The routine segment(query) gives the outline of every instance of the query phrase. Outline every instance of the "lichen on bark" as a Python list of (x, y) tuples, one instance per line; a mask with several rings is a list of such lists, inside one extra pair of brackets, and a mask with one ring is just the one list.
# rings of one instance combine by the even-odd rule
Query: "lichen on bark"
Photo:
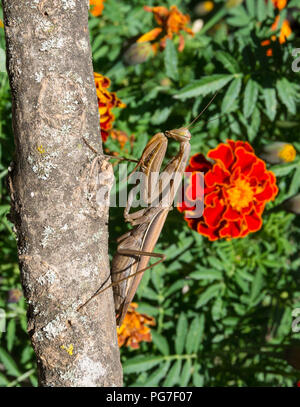
[[(108, 216), (108, 198), (97, 204), (97, 194), (100, 188), (111, 189), (113, 178), (111, 165), (100, 156), (95, 158), (94, 154), (83, 141), (83, 137), (102, 153), (96, 93), (94, 84), (88, 28), (88, 0), (3, 0), (5, 31), (7, 51), (7, 67), (11, 85), (13, 109), (13, 126), (16, 150), (15, 159), (10, 168), (9, 183), (12, 204), (11, 216), (17, 236), (21, 278), (25, 296), (28, 303), (28, 329), (37, 359), (40, 386), (120, 386), (122, 382), (122, 373), (117, 342), (113, 299), (111, 290), (107, 290), (77, 312), (78, 307), (88, 299), (106, 279), (109, 283), (108, 238), (107, 226)], [(99, 182), (99, 175), (107, 175)]]

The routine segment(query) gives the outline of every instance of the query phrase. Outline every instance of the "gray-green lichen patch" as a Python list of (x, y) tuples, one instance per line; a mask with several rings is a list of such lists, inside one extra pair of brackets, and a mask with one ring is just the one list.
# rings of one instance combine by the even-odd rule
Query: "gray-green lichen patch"
[(80, 39), (78, 43), (80, 48), (83, 52), (88, 52), (89, 50), (89, 43), (83, 38), (81, 39)]
[(65, 10), (69, 10), (69, 9), (73, 11), (75, 11), (76, 4), (75, 0), (61, 0), (63, 9)]
[(52, 170), (57, 168), (57, 164), (53, 162), (53, 158), (54, 159), (58, 157), (58, 153), (57, 152), (53, 152), (49, 154), (42, 154), (41, 152), (39, 159), (35, 160), (34, 159), (30, 154), (27, 159), (28, 162), (31, 166), (32, 171), (37, 175), (39, 179), (46, 180), (50, 177)]
[(48, 240), (52, 237), (54, 233), (54, 229), (49, 226), (45, 226), (42, 235), (43, 237), (41, 241), (41, 245), (44, 249), (47, 246), (48, 242)]
[(95, 233), (92, 237), (92, 241), (96, 243), (98, 242), (103, 235), (103, 231), (101, 230), (99, 230), (99, 231)]
[(39, 83), (41, 82), (44, 76), (43, 72), (41, 70), (40, 72), (36, 72), (35, 75), (35, 81)]
[[(99, 361), (95, 361), (87, 356), (84, 356), (76, 361), (75, 367), (66, 372), (60, 374), (61, 378), (65, 380), (70, 382), (72, 386), (89, 387), (95, 387), (99, 381), (99, 378), (104, 376), (106, 374), (106, 370), (103, 366)], [(83, 349), (82, 354), (84, 354), (87, 352)], [(78, 353), (80, 354), (80, 350)]]
[(41, 52), (49, 51), (53, 49), (59, 49), (63, 48), (64, 44), (64, 39), (60, 37), (58, 38), (52, 38), (42, 42), (40, 49)]
[(48, 269), (47, 272), (42, 275), (38, 277), (37, 281), (42, 285), (49, 284), (53, 284), (57, 279), (56, 273), (51, 269)]
[(65, 313), (60, 313), (62, 314), (57, 315), (55, 319), (50, 322), (43, 328), (37, 333), (41, 340), (43, 338), (50, 339), (48, 340), (53, 339), (67, 329), (66, 321), (66, 317)]

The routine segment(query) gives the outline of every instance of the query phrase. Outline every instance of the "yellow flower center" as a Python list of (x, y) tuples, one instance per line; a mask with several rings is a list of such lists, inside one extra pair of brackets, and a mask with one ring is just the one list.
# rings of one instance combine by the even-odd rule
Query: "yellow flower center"
[(294, 147), (290, 144), (285, 144), (279, 152), (278, 155), (282, 160), (286, 162), (293, 162), (296, 156), (296, 151)]
[(214, 4), (213, 1), (205, 1), (204, 3), (204, 7), (207, 12), (209, 12), (214, 8)]
[(248, 206), (249, 204), (253, 199), (253, 191), (250, 185), (247, 181), (242, 179), (238, 179), (232, 187), (227, 190), (229, 203), (233, 209), (239, 211), (244, 208)]

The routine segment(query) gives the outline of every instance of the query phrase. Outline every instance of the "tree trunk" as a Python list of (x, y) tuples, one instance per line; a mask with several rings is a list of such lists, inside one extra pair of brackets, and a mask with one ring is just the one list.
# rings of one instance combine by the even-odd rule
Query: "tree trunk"
[(15, 161), (10, 168), (9, 184), (12, 202), (11, 217), (16, 229), (22, 283), (28, 306), (28, 330), (37, 358), (39, 380), (40, 386), (122, 386), (122, 373), (117, 342), (114, 307), (111, 288), (98, 296), (78, 311), (78, 307), (91, 297), (98, 287), (106, 280), (109, 285), (108, 235), (107, 228), (109, 199), (109, 190), (112, 186), (113, 176), (111, 165), (93, 152), (84, 142), (84, 138), (101, 152), (98, 108), (93, 73), (88, 27), (88, 0), (3, 0), (4, 17), (7, 52), (7, 66), (13, 99), (13, 125), (16, 149)]

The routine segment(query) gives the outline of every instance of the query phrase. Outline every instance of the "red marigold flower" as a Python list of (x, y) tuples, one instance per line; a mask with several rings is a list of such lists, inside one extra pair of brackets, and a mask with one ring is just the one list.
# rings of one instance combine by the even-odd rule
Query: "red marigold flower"
[[(257, 157), (249, 143), (240, 141), (227, 140), (227, 143), (220, 143), (217, 148), (209, 151), (208, 156), (214, 163), (209, 162), (202, 154), (197, 154), (192, 157), (186, 169), (189, 185), (184, 197), (177, 207), (180, 212), (184, 212), (186, 221), (191, 228), (208, 237), (211, 241), (223, 238), (236, 238), (243, 237), (252, 232), (258, 231), (262, 226), (262, 214), (267, 202), (274, 199), (278, 192), (275, 175), (266, 169), (265, 162)], [(189, 212), (194, 209), (193, 202), (201, 198), (193, 196), (193, 183), (197, 179), (195, 175), (200, 172), (204, 173), (204, 210), (201, 218), (189, 218)]]
[(119, 347), (124, 345), (131, 348), (135, 349), (139, 348), (139, 343), (143, 341), (150, 342), (152, 339), (150, 329), (147, 325), (155, 326), (155, 319), (145, 314), (139, 314), (135, 309), (139, 306), (135, 303), (131, 303), (128, 310), (121, 327), (117, 328), (118, 340)]
[(184, 47), (184, 39), (180, 32), (180, 31), (184, 31), (193, 36), (194, 34), (192, 30), (185, 25), (190, 21), (190, 17), (181, 13), (175, 5), (170, 7), (170, 11), (165, 7), (160, 6), (156, 7), (152, 7), (144, 6), (144, 9), (149, 12), (153, 12), (157, 23), (157, 24), (163, 28), (158, 27), (151, 30), (147, 33), (141, 36), (136, 42), (146, 42), (156, 40), (160, 36), (161, 36), (160, 40), (153, 44), (153, 48), (154, 52), (155, 52), (159, 44), (161, 51), (165, 48), (167, 38), (172, 39), (174, 34), (179, 35), (180, 39), (180, 43), (178, 49), (181, 53)]
[[(291, 28), (288, 20), (284, 20), (282, 24), (281, 29), (279, 35), (279, 43), (281, 44), (285, 43), (287, 38), (292, 34), (292, 30)], [(281, 10), (286, 7), (287, 1), (288, 0), (272, 0), (275, 7)], [(277, 29), (280, 17), (280, 15), (276, 16), (275, 20), (271, 27), (271, 30), (274, 31)], [(261, 42), (261, 46), (266, 46), (271, 44), (271, 40), (265, 40)], [(268, 56), (272, 56), (273, 54), (272, 48), (268, 48), (266, 51), (266, 55)], [(272, 34), (271, 39), (272, 41), (276, 41), (276, 36)]]
[(93, 16), (97, 17), (101, 15), (104, 8), (104, 4), (103, 4), (105, 0), (90, 0), (90, 6), (92, 6), (91, 11), (90, 11)]
[(272, 0), (273, 3), (275, 7), (279, 9), (279, 10), (283, 10), (281, 9), (285, 8), (286, 4), (287, 4), (287, 0)]
[(116, 107), (123, 108), (127, 106), (117, 97), (116, 93), (107, 91), (110, 85), (110, 79), (98, 73), (94, 73), (94, 77), (96, 88), (100, 118), (101, 135), (104, 142), (108, 139), (109, 132), (112, 128), (112, 124), (116, 118), (112, 112), (112, 108)]

